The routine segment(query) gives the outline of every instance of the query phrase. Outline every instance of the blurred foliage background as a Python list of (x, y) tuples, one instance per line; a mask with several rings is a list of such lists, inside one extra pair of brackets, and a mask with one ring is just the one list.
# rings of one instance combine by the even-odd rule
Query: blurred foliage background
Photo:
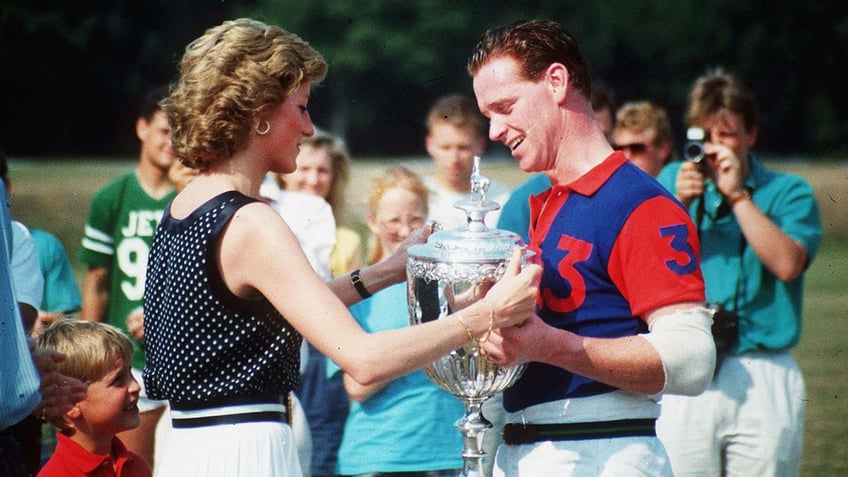
[(183, 48), (206, 29), (230, 18), (251, 17), (278, 25), (303, 37), (321, 51), (330, 65), (329, 77), (316, 90), (310, 107), (315, 123), (344, 137), (354, 155), (391, 156), (423, 153), (423, 118), (430, 103), (442, 93), (473, 93), (464, 65), (477, 38), (487, 28), (521, 19), (547, 18), (562, 22), (580, 41), (595, 81), (613, 90), (616, 100), (650, 99), (667, 107), (681, 136), (685, 95), (694, 79), (712, 67), (723, 66), (754, 86), (761, 108), (760, 150), (771, 154), (829, 160), (848, 152), (848, 92), (842, 75), (848, 58), (848, 3), (823, 0), (646, 0), (614, 1), (526, 0), (521, 2), (442, 0), (243, 0), (149, 0), (142, 2), (123, 0), (4, 0), (0, 7), (0, 144), (11, 156), (102, 155), (136, 154), (138, 146), (132, 129), (138, 101), (150, 86), (173, 81)]

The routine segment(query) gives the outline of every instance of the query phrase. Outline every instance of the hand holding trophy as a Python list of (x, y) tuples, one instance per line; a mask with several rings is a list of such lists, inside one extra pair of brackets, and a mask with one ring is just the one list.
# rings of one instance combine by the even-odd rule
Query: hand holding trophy
[[(509, 260), (517, 259), (520, 254), (514, 254), (515, 247), (523, 247), (521, 238), (513, 233), (487, 227), (484, 221), (486, 213), (501, 208), (496, 202), (486, 200), (486, 192), (489, 180), (479, 173), (480, 158), (475, 156), (474, 168), (471, 178), (471, 195), (469, 199), (457, 202), (455, 206), (465, 212), (468, 219), (466, 225), (455, 230), (434, 231), (427, 243), (410, 247), (407, 265), (407, 277), (410, 323), (414, 325), (446, 317), (483, 298), (491, 287), (503, 276)], [(491, 361), (481, 351), (480, 342), (471, 338), (466, 344), (424, 368), (424, 372), (435, 384), (459, 398), (465, 404), (465, 414), (455, 425), (463, 435), (464, 440), (462, 477), (482, 476), (482, 442), (484, 434), (492, 425), (481, 415), (481, 406), (491, 396), (509, 387), (521, 376), (524, 366), (502, 367)], [(529, 253), (525, 250), (520, 259), (525, 262)]]

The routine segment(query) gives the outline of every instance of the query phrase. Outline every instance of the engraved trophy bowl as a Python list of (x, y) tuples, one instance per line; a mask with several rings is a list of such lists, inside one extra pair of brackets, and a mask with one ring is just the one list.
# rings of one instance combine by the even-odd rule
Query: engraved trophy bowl
[[(407, 267), (408, 304), (411, 326), (446, 317), (483, 298), (492, 285), (502, 276), (514, 246), (523, 246), (521, 238), (510, 232), (488, 228), (484, 221), (486, 213), (501, 208), (496, 202), (485, 200), (489, 181), (479, 173), (480, 157), (475, 157), (470, 198), (456, 203), (455, 207), (464, 211), (468, 219), (465, 225), (454, 230), (434, 230), (427, 243), (409, 247)], [(524, 366), (503, 367), (491, 362), (481, 351), (477, 340), (469, 342), (422, 369), (433, 382), (462, 401), (465, 407), (465, 415), (454, 424), (462, 434), (464, 443), (462, 477), (482, 476), (483, 440), (484, 433), (493, 426), (481, 415), (481, 406), (491, 396), (511, 386), (522, 374)]]

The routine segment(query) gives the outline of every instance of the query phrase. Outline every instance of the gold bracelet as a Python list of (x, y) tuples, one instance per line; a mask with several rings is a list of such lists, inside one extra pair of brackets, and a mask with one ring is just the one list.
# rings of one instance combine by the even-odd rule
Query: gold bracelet
[(455, 314), (455, 315), (460, 323), (462, 324), (465, 329), (465, 331), (469, 341), (472, 342), (474, 341), (474, 337), (472, 328), (467, 324), (460, 313)]
[(485, 298), (481, 301), (487, 305), (489, 312), (489, 325), (485, 337), (478, 340), (478, 344), (483, 344), (489, 340), (492, 332), (493, 332), (494, 320), (494, 309), (490, 303)]

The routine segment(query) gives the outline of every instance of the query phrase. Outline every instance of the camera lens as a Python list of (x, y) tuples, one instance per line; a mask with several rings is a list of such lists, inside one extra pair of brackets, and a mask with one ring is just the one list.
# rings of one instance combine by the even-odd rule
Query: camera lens
[(690, 141), (685, 145), (684, 150), (684, 156), (686, 160), (691, 162), (698, 163), (702, 161), (704, 157), (704, 153), (703, 144), (699, 141)]

